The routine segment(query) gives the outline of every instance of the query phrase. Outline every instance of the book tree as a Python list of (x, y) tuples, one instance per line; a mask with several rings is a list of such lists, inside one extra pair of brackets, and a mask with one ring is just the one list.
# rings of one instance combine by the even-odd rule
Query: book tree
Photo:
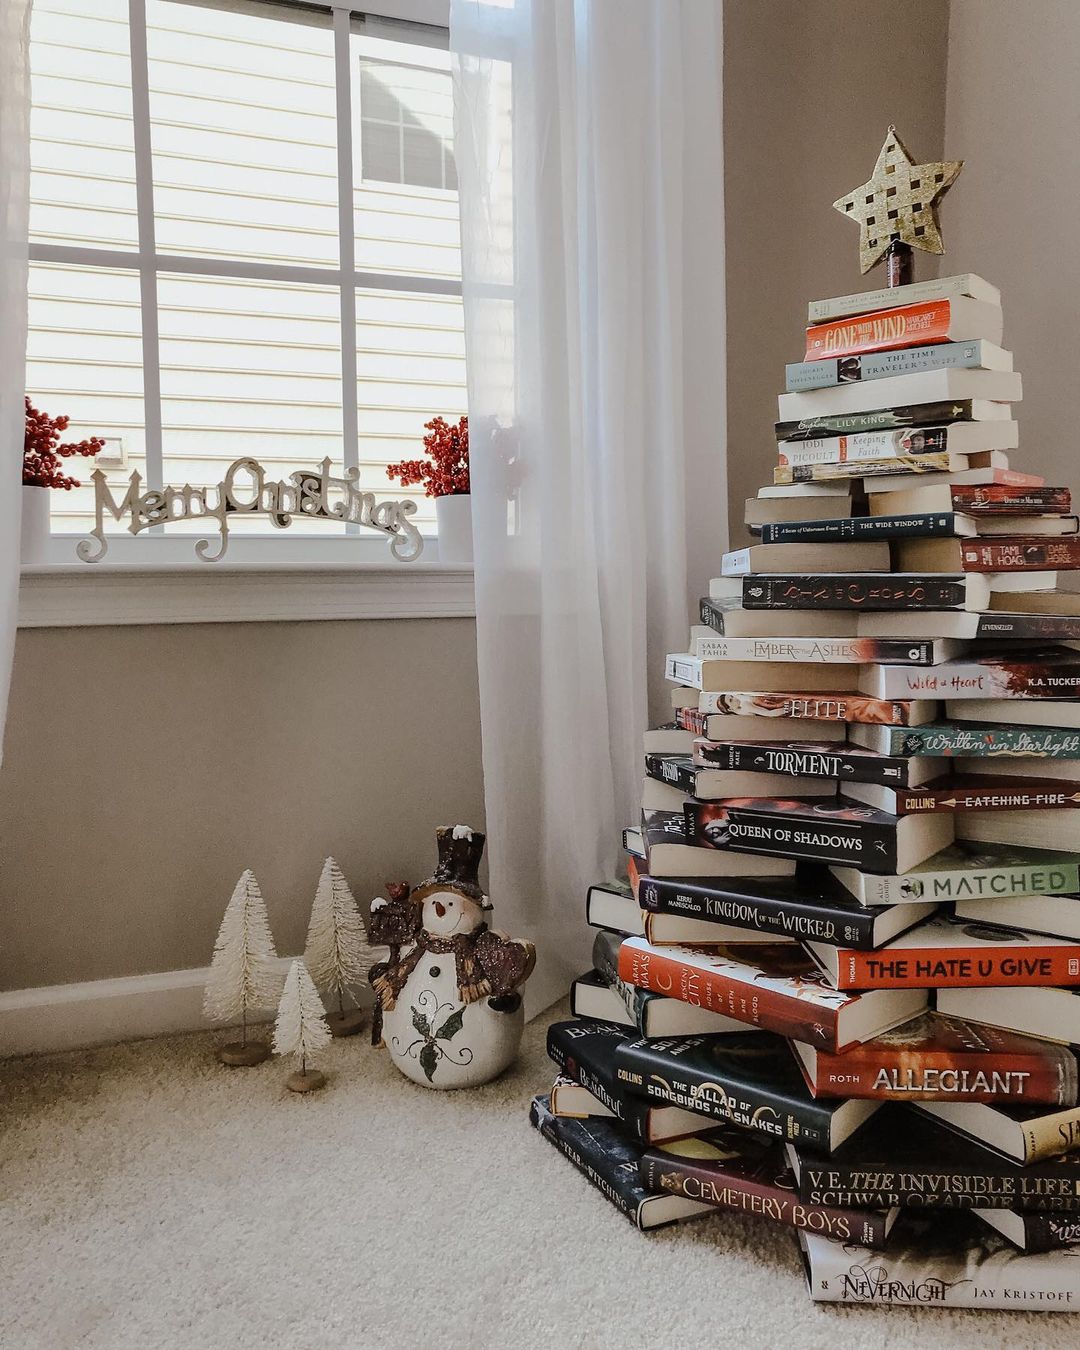
[[(364, 1024), (365, 1015), (357, 1000), (356, 988), (365, 984), (376, 953), (369, 942), (365, 923), (349, 886), (334, 857), (327, 857), (322, 869), (311, 913), (304, 956), (306, 967), (316, 988), (338, 1005), (326, 1017), (332, 1036), (347, 1036), (356, 1034)], [(346, 1007), (346, 994), (352, 1005)]]
[(253, 872), (249, 868), (240, 876), (225, 912), (217, 938), (204, 996), (204, 1013), (210, 1020), (228, 1025), (241, 1025), (241, 1039), (219, 1047), (218, 1058), (229, 1066), (252, 1066), (268, 1058), (269, 1049), (265, 1042), (248, 1040), (248, 1026), (253, 1017), (273, 1007), (280, 989), (276, 953), (263, 897)]

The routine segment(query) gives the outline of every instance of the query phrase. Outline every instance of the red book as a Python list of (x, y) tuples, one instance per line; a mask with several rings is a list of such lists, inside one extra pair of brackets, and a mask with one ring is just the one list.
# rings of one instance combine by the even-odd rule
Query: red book
[(836, 1052), (873, 1037), (923, 1011), (927, 995), (916, 989), (885, 989), (862, 994), (841, 993), (831, 986), (815, 963), (798, 944), (765, 943), (701, 948), (678, 946), (657, 948), (642, 938), (628, 938), (619, 949), (619, 976), (629, 984), (730, 1016), (734, 1019)]
[(1067, 514), (1071, 508), (1071, 492), (1066, 488), (1043, 486), (1033, 488), (1022, 485), (1011, 486), (1006, 484), (976, 485), (953, 484), (950, 490), (952, 508), (958, 512), (974, 514), (1026, 514), (1034, 512), (1045, 514)]
[(774, 1222), (819, 1233), (864, 1247), (883, 1248), (899, 1209), (853, 1210), (806, 1204), (798, 1196), (794, 1174), (785, 1161), (781, 1145), (757, 1137), (749, 1131), (731, 1125), (706, 1136), (652, 1147), (643, 1154), (639, 1166), (641, 1180), (648, 1191), (675, 1194), (723, 1209), (758, 1215)]
[(982, 337), (994, 342), (1000, 341), (1001, 317), (998, 307), (964, 298), (930, 300), (821, 323), (807, 328), (805, 360), (813, 360), (926, 345), (949, 341), (967, 341)]
[(1027, 1105), (1038, 1103), (1067, 1107), (1077, 1102), (1078, 1073), (1076, 1057), (1067, 1046), (939, 1013), (928, 1012), (906, 1024), (836, 1056), (801, 1043), (791, 1042), (813, 1097), (911, 1101), (930, 1100)]
[(1013, 572), (1051, 570), (1074, 570), (1080, 567), (1080, 535), (1071, 537), (970, 539), (959, 540), (961, 564), (964, 571), (991, 572)]
[(845, 793), (859, 800), (864, 800), (891, 814), (900, 815), (949, 812), (1013, 810), (1074, 810), (1080, 808), (1080, 782), (1005, 775), (995, 781), (992, 771), (985, 774), (968, 774), (945, 778), (914, 788), (871, 785), (845, 784)]
[(813, 942), (807, 944), (832, 987), (840, 991), (986, 987), (1057, 987), (1080, 986), (1080, 943), (1004, 929), (988, 924), (936, 916), (875, 951), (865, 952)]

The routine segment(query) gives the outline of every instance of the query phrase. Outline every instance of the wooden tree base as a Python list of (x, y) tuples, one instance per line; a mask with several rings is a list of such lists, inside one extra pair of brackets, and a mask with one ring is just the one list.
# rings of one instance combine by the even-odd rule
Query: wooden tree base
[(295, 1071), (286, 1079), (286, 1087), (291, 1091), (297, 1093), (306, 1093), (323, 1087), (326, 1082), (325, 1075), (320, 1071), (313, 1069), (305, 1072)]
[(266, 1042), (258, 1041), (228, 1043), (220, 1047), (217, 1053), (220, 1062), (231, 1067), (251, 1067), (264, 1061), (269, 1057), (270, 1049)]
[(362, 1008), (347, 1009), (344, 1013), (338, 1012), (333, 1012), (326, 1015), (326, 1022), (333, 1037), (348, 1037), (358, 1034), (363, 1028), (367, 1020), (367, 1014)]

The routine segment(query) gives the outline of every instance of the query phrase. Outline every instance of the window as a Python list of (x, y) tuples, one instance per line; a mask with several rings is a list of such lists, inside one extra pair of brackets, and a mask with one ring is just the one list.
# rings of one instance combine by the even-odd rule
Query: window
[[(138, 468), (147, 483), (215, 484), (231, 460), (253, 453), (277, 475), (325, 458), (359, 468), (363, 488), (418, 497), (420, 526), (434, 529), (433, 503), (387, 479), (386, 464), (416, 454), (426, 420), (465, 412), (465, 372), (451, 86), (445, 31), (371, 17), (229, 0), (218, 5), (171, 0), (35, 0), (32, 21), (31, 269), (27, 391), (38, 406), (71, 416), (71, 435), (106, 437), (101, 466), (116, 484)], [(85, 487), (53, 496), (53, 532), (80, 533), (91, 524), (92, 492)], [(288, 532), (329, 534), (335, 527), (296, 520)], [(237, 532), (269, 533), (264, 519), (233, 525)], [(170, 525), (170, 535), (198, 527)]]

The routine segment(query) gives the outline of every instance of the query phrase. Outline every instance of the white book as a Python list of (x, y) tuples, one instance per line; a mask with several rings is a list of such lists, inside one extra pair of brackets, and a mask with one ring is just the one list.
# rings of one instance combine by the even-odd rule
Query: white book
[(814, 544), (790, 543), (758, 544), (726, 553), (722, 557), (721, 571), (723, 577), (737, 577), (770, 572), (801, 572), (824, 573), (851, 572), (888, 572), (890, 568), (890, 550), (887, 542), (850, 542), (846, 541)]
[(1017, 421), (956, 422), (937, 428), (898, 428), (803, 440), (785, 439), (778, 443), (779, 463), (795, 466), (810, 464), (847, 463), (889, 458), (907, 455), (915, 456), (937, 452), (939, 447), (952, 454), (967, 455), (1015, 449), (1019, 445)]
[(814, 324), (841, 317), (861, 314), (926, 301), (967, 297), (992, 305), (1001, 306), (1001, 295), (999, 289), (971, 272), (953, 276), (926, 280), (895, 287), (885, 288), (811, 301), (808, 306), (808, 324)]
[(1080, 942), (1080, 896), (1044, 896), (1030, 895), (957, 900), (955, 907), (956, 917), (978, 923), (1015, 929), (1022, 932), (1044, 934)]
[(1080, 990), (1059, 988), (993, 988), (941, 989), (936, 996), (936, 1006), (939, 1012), (1066, 1044), (1080, 1043)]
[(665, 677), (682, 685), (704, 691), (729, 693), (734, 692), (776, 693), (796, 689), (800, 692), (824, 692), (855, 683), (856, 670), (850, 670), (850, 678), (839, 677), (829, 664), (818, 661), (779, 662), (739, 659), (704, 660), (686, 653), (671, 653), (666, 656)]
[(779, 394), (778, 413), (780, 421), (792, 421), (819, 416), (856, 413), (884, 408), (963, 399), (985, 399), (1008, 403), (1022, 399), (1021, 375), (1017, 372), (970, 369), (940, 369), (888, 377), (864, 383), (858, 382), (811, 391)]
[(988, 698), (984, 699), (957, 699), (946, 702), (946, 719), (958, 721), (1011, 723), (1029, 726), (1071, 728), (1080, 728), (1080, 700), (1020, 699)]

